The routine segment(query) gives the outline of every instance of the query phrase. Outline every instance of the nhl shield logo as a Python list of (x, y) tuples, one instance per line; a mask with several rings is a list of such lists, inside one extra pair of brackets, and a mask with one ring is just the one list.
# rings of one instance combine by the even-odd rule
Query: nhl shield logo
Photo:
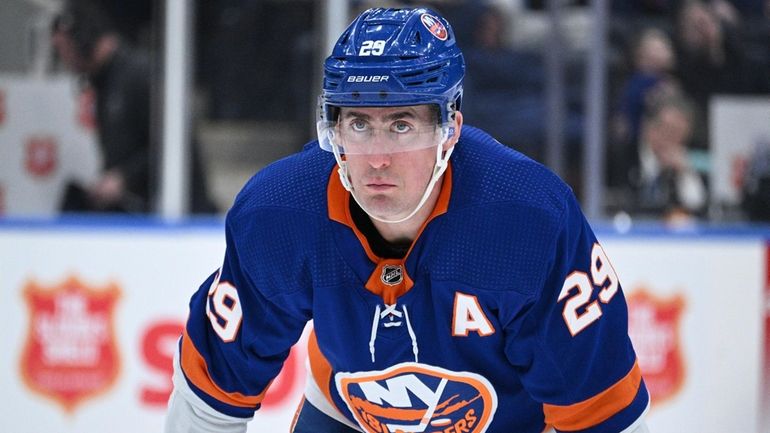
[(439, 367), (410, 362), (398, 364), (382, 371), (347, 373), (336, 373), (335, 380), (337, 390), (364, 432), (372, 433), (421, 432), (450, 432), (483, 433), (491, 423), (497, 407), (497, 394), (487, 379), (475, 373), (450, 371)]
[(34, 281), (28, 282), (23, 291), (29, 314), (26, 343), (20, 360), (21, 375), (25, 383), (31, 390), (59, 403), (67, 412), (71, 412), (86, 399), (106, 391), (114, 384), (119, 372), (120, 360), (114, 335), (114, 309), (120, 294), (119, 288), (112, 283), (102, 287), (90, 287), (73, 276), (56, 285), (44, 287)]
[(389, 286), (395, 286), (400, 284), (403, 280), (403, 270), (402, 266), (398, 265), (382, 265), (381, 281), (385, 284)]
[(658, 299), (646, 290), (642, 289), (633, 292), (627, 299), (629, 310), (629, 335), (633, 343), (650, 397), (653, 404), (658, 404), (675, 396), (684, 384), (685, 368), (680, 340), (680, 323), (685, 302), (680, 294), (668, 299)]

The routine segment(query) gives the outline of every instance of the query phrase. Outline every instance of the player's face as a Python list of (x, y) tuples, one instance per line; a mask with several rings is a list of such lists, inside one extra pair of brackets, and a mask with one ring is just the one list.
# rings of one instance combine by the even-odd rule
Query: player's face
[[(344, 155), (348, 166), (348, 173), (357, 198), (369, 212), (380, 218), (387, 219), (396, 219), (407, 216), (418, 204), (431, 177), (436, 158), (436, 146), (439, 140), (424, 136), (423, 139), (434, 140), (435, 145), (402, 152), (349, 154)], [(425, 105), (404, 107), (366, 107), (342, 108), (340, 114), (340, 123), (356, 129), (368, 129), (376, 132), (369, 137), (371, 147), (392, 148), (392, 131), (421, 130), (437, 124), (436, 114), (432, 107)], [(455, 140), (449, 140), (445, 145), (453, 144)], [(441, 134), (440, 129), (436, 128), (436, 134)]]

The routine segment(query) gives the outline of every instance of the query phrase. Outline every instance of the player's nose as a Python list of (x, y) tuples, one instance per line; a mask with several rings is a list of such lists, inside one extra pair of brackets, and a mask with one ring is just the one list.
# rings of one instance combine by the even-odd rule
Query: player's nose
[(375, 169), (379, 169), (386, 168), (391, 164), (391, 158), (390, 154), (382, 153), (375, 153), (367, 155), (367, 161), (370, 166)]

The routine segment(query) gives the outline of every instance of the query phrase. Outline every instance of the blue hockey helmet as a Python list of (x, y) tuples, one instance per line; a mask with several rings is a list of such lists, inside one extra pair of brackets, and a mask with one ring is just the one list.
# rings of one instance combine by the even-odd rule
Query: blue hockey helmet
[[(451, 27), (445, 19), (432, 10), (424, 8), (408, 9), (392, 9), (374, 8), (361, 13), (342, 34), (324, 65), (323, 91), (319, 99), (318, 126), (319, 144), (326, 150), (333, 151), (331, 142), (334, 138), (333, 126), (336, 120), (337, 107), (360, 107), (404, 106), (435, 104), (438, 108), (440, 117), (439, 124), (448, 126), (454, 119), (454, 112), (460, 108), (463, 90), (462, 84), (465, 71), (465, 63)], [(452, 136), (453, 130), (446, 130), (443, 137)]]

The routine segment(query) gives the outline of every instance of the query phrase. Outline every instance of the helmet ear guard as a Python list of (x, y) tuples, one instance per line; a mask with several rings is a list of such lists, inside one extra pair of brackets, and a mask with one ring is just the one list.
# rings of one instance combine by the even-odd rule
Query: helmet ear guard
[[(460, 89), (460, 94), (456, 97), (454, 101), (448, 103), (447, 108), (447, 114), (448, 120), (454, 123), (456, 119), (456, 115), (459, 108), (462, 96), (462, 89)], [(447, 138), (451, 138), (455, 136), (455, 126), (451, 126), (449, 129), (449, 133)]]

